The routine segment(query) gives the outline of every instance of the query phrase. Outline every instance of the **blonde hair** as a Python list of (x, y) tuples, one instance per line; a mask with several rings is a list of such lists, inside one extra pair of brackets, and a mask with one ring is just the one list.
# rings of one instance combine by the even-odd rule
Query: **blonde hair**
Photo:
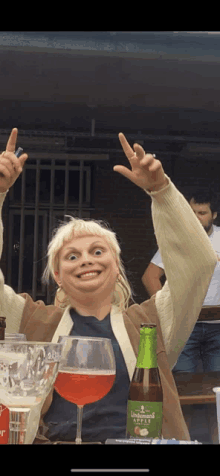
[(68, 223), (62, 223), (58, 228), (54, 230), (52, 238), (48, 246), (48, 254), (47, 252), (48, 260), (47, 265), (43, 274), (43, 282), (48, 283), (51, 276), (55, 281), (55, 273), (58, 269), (58, 254), (64, 243), (76, 237), (87, 235), (97, 235), (104, 238), (108, 244), (119, 268), (119, 277), (115, 285), (115, 291), (114, 289), (112, 304), (118, 305), (121, 310), (124, 310), (128, 308), (129, 302), (132, 297), (132, 291), (126, 276), (125, 270), (120, 256), (121, 254), (121, 250), (116, 235), (103, 220), (87, 220), (69, 216), (70, 220)]

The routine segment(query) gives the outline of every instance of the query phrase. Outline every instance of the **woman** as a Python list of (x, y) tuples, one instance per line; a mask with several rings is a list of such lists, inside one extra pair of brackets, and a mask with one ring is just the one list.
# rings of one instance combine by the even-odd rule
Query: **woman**
[[(120, 257), (120, 249), (114, 233), (98, 222), (73, 219), (56, 231), (48, 248), (48, 264), (43, 278), (48, 279), (51, 275), (59, 286), (56, 305), (47, 306), (41, 301), (34, 302), (28, 294), (17, 295), (11, 288), (5, 285), (1, 273), (1, 295), (2, 315), (6, 315), (8, 332), (24, 332), (29, 340), (42, 340), (56, 342), (60, 335), (91, 335), (111, 338), (116, 358), (116, 380), (109, 394), (100, 401), (85, 407), (83, 416), (82, 435), (83, 441), (104, 441), (108, 438), (125, 437), (127, 400), (130, 380), (134, 370), (138, 349), (140, 324), (144, 322), (153, 322), (157, 324), (158, 338), (157, 352), (158, 362), (163, 389), (163, 437), (189, 440), (189, 434), (182, 414), (177, 392), (171, 371), (195, 324), (217, 261), (215, 253), (203, 228), (195, 216), (190, 206), (165, 174), (161, 162), (150, 154), (146, 154), (141, 146), (136, 144), (131, 148), (123, 134), (119, 134), (119, 139), (132, 168), (116, 165), (113, 170), (121, 174), (143, 189), (152, 198), (152, 216), (156, 237), (165, 267), (167, 279), (165, 286), (155, 296), (139, 305), (134, 303), (130, 305), (131, 292)], [(46, 400), (42, 413), (44, 423), (43, 430), (50, 440), (74, 441), (76, 433), (76, 406), (64, 400), (54, 391)], [(0, 179), (0, 196), (2, 204), (6, 193), (16, 179), (19, 169), (14, 154), (17, 132), (14, 128), (10, 137), (4, 154), (0, 156), (0, 171), (3, 175)], [(26, 157), (19, 160), (21, 168)]]

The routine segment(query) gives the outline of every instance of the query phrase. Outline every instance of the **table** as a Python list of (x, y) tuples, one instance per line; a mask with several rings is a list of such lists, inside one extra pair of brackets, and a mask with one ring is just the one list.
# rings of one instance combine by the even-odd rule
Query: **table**
[(175, 373), (173, 374), (180, 400), (181, 405), (199, 404), (210, 403), (216, 403), (216, 395), (212, 389), (216, 387), (220, 386), (220, 371), (214, 371), (216, 372), (200, 373), (186, 373), (188, 372)]
[(197, 440), (200, 442), (206, 443), (219, 444), (217, 417), (216, 400), (216, 395), (213, 391), (213, 388), (220, 386), (220, 371), (216, 372), (198, 373), (175, 373), (173, 374), (179, 396), (184, 418), (191, 436), (192, 440)]

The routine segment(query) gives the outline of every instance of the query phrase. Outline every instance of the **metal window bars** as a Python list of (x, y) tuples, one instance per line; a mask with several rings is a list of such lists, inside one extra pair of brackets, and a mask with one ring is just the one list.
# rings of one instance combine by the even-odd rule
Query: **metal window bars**
[(9, 230), (8, 253), (8, 267), (7, 282), (17, 293), (28, 292), (34, 300), (41, 299), (47, 304), (53, 303), (54, 286), (50, 285), (46, 286), (41, 282), (41, 277), (46, 264), (47, 245), (51, 237), (53, 229), (59, 221), (63, 221), (66, 214), (82, 217), (90, 217), (91, 203), (91, 165), (85, 165), (84, 160), (79, 159), (77, 163), (66, 158), (61, 161), (56, 159), (42, 160), (38, 159), (27, 162), (19, 179), (9, 191)]

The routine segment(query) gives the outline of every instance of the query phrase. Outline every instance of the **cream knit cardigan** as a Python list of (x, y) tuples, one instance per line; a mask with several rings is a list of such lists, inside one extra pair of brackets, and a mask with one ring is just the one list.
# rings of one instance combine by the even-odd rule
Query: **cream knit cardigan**
[[(161, 326), (167, 356), (171, 369), (175, 364), (177, 359), (192, 331), (202, 306), (217, 260), (215, 252), (205, 231), (186, 200), (167, 176), (169, 182), (163, 189), (157, 192), (146, 192), (152, 199), (152, 217), (157, 243), (160, 250), (165, 269), (167, 281), (161, 290), (157, 292), (155, 302)], [(4, 284), (4, 277), (0, 269), (0, 315), (6, 316), (7, 322), (7, 332), (18, 332), (26, 299), (14, 292), (12, 288)], [(2, 221), (0, 217), (0, 257), (2, 253), (3, 241), (3, 226)], [(1, 209), (7, 192), (0, 195), (0, 211)]]

